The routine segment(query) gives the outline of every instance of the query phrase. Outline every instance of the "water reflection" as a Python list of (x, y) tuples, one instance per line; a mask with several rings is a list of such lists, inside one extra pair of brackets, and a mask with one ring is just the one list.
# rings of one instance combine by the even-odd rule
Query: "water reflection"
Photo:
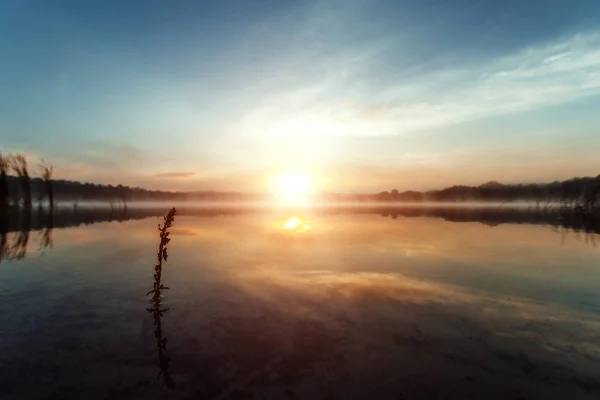
[[(0, 262), (3, 260), (15, 260), (17, 261), (25, 259), (31, 246), (30, 239), (31, 235), (31, 231), (26, 230), (24, 231), (5, 233), (0, 233)], [(43, 255), (47, 250), (53, 248), (52, 229), (51, 227), (46, 227), (41, 232), (39, 236), (38, 247), (38, 252)]]
[[(375, 214), (394, 219), (422, 217), (437, 218), (453, 222), (478, 222), (492, 226), (504, 224), (521, 224), (544, 225), (565, 228), (575, 231), (594, 233), (600, 233), (600, 220), (593, 217), (586, 217), (576, 213), (558, 210), (543, 212), (521, 208), (497, 207), (424, 206), (420, 207), (410, 206), (332, 206), (311, 209), (313, 215), (364, 215)], [(60, 228), (78, 226), (106, 222), (121, 222), (161, 216), (164, 215), (165, 207), (130, 208), (126, 211), (106, 208), (86, 208), (80, 207), (76, 209), (59, 208), (50, 213), (44, 212), (37, 213), (7, 212), (0, 216), (0, 232), (22, 232), (30, 230), (41, 230), (47, 227)], [(188, 207), (178, 208), (178, 215), (204, 217), (213, 217), (257, 214), (270, 215), (273, 210), (260, 207), (218, 207)], [(310, 224), (296, 215), (288, 215), (281, 225), (285, 229), (295, 229), (300, 226), (310, 230)]]
[(52, 233), (54, 226), (54, 209), (52, 206), (45, 215), (46, 217), (46, 223), (42, 230), (40, 237), (39, 250), (43, 253), (48, 249), (53, 247)]
[[(562, 244), (571, 236), (596, 248), (600, 229), (600, 222), (593, 218), (584, 218), (580, 215), (555, 212), (534, 212), (524, 209), (473, 207), (376, 207), (362, 206), (360, 207), (329, 207), (312, 210), (313, 219), (331, 215), (365, 215), (376, 214), (396, 220), (400, 218), (436, 218), (446, 221), (463, 223), (476, 222), (490, 226), (514, 224), (545, 225), (558, 234)], [(47, 211), (40, 209), (38, 213), (6, 211), (0, 216), (0, 259), (23, 260), (27, 255), (31, 231), (40, 231), (38, 249), (42, 253), (54, 246), (52, 234), (55, 228), (73, 227), (108, 222), (122, 222), (156, 217), (164, 214), (164, 208), (130, 208), (126, 211), (102, 208), (98, 209), (84, 208), (73, 209), (63, 208)], [(209, 218), (242, 215), (260, 215), (266, 220), (274, 221), (277, 229), (295, 233), (309, 232), (313, 227), (311, 222), (296, 215), (286, 215), (284, 219), (267, 209), (247, 207), (229, 208), (225, 207), (203, 208), (191, 208), (177, 210), (183, 216)], [(177, 228), (177, 233), (181, 234), (181, 228)], [(195, 234), (192, 230), (188, 230), (188, 234)]]
[[(0, 216), (0, 262), (4, 259), (17, 260), (21, 260), (25, 258), (29, 249), (31, 232), (36, 229), (32, 225), (33, 213), (28, 211), (9, 212), (8, 210), (4, 210)], [(53, 247), (52, 237), (52, 233), (54, 226), (54, 219), (52, 210), (44, 213), (40, 207), (35, 216), (36, 220), (41, 225), (41, 232), (38, 250), (42, 253), (47, 249)]]
[(302, 231), (307, 231), (311, 229), (311, 227), (309, 224), (294, 216), (292, 216), (283, 223), (282, 227), (284, 230), (297, 231), (304, 232)]
[(162, 377), (165, 384), (171, 390), (175, 389), (176, 385), (171, 376), (170, 369), (170, 359), (167, 352), (167, 338), (163, 336), (162, 327), (162, 318), (169, 308), (162, 308), (162, 301), (160, 296), (158, 297), (154, 297), (152, 301), (152, 307), (146, 309), (153, 315), (154, 331), (154, 335), (156, 339), (156, 344), (159, 361), (159, 369), (158, 380)]
[(24, 258), (27, 252), (31, 228), (31, 213), (25, 212), (18, 215), (21, 217), (20, 222), (20, 229), (11, 247), (12, 257), (18, 260)]
[(31, 213), (23, 213), (18, 216), (20, 217), (19, 222), (20, 229), (12, 234), (12, 240), (9, 240), (9, 233), (5, 231), (1, 232), (0, 245), (0, 260), (3, 259), (21, 260), (26, 257), (30, 235)]
[(4, 232), (0, 232), (0, 262), (1, 264), (2, 260), (8, 257), (9, 250), (8, 245), (8, 234)]
[[(0, 302), (0, 398), (45, 398), (49, 392), (62, 399), (91, 398), (353, 399), (444, 398), (597, 398), (600, 388), (597, 372), (600, 364), (600, 273), (597, 267), (598, 249), (568, 237), (562, 247), (555, 232), (538, 224), (488, 224), (493, 220), (516, 222), (529, 216), (500, 219), (490, 214), (451, 211), (443, 216), (462, 220), (460, 224), (437, 218), (382, 219), (379, 212), (352, 213), (347, 210), (316, 210), (313, 214), (285, 211), (224, 213), (182, 210), (170, 235), (168, 264), (162, 246), (156, 251), (156, 218), (134, 219), (118, 224), (100, 224), (52, 231), (58, 245), (50, 257), (24, 259), (3, 269), (0, 289), (5, 301)], [(140, 294), (149, 289), (148, 265), (156, 265), (149, 308)], [(302, 222), (313, 228), (295, 235)], [(165, 306), (165, 282), (172, 290)], [(294, 230), (283, 229), (294, 215)]]
[(596, 248), (600, 239), (598, 234), (592, 231), (583, 231), (571, 229), (567, 227), (563, 226), (554, 226), (550, 228), (553, 230), (553, 231), (561, 236), (561, 244), (565, 244), (568, 237), (573, 236), (578, 242), (583, 242)]

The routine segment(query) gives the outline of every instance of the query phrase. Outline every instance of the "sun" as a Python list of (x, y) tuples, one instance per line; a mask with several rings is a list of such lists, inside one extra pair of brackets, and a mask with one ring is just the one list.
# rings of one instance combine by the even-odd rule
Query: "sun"
[(292, 171), (281, 175), (275, 179), (275, 194), (277, 199), (281, 202), (287, 204), (306, 204), (310, 199), (312, 192), (312, 178), (306, 173), (298, 171)]

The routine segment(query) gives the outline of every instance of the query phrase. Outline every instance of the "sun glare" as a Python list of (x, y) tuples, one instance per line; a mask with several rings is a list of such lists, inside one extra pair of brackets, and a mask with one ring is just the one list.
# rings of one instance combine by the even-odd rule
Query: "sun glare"
[(301, 223), (296, 217), (292, 217), (284, 223), (283, 228), (286, 229), (296, 229), (299, 225)]
[(289, 204), (303, 204), (307, 203), (310, 197), (312, 188), (312, 180), (310, 176), (301, 172), (290, 172), (278, 177), (275, 181), (276, 198), (281, 202)]
[(307, 231), (311, 229), (311, 226), (307, 223), (294, 216), (290, 218), (283, 223), (282, 227), (284, 230), (299, 231)]

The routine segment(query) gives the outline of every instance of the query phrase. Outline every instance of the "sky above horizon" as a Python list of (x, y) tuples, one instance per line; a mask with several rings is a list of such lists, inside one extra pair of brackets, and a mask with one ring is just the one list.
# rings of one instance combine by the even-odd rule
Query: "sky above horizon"
[(105, 1), (101, 2), (1, 0), (0, 13), (0, 151), (26, 153), (32, 163), (41, 157), (55, 166), (57, 178), (175, 190), (265, 190), (274, 176), (290, 169), (312, 173), (320, 191), (425, 190), (457, 184), (477, 185), (490, 180), (505, 182), (537, 182), (600, 174), (600, 0), (454, 0), (337, 0)]

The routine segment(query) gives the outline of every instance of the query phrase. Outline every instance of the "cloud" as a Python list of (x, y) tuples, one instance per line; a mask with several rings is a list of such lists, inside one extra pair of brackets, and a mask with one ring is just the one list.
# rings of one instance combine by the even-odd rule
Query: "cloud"
[[(474, 184), (489, 180), (550, 180), (593, 170), (593, 159), (590, 155), (576, 164), (566, 158), (577, 152), (550, 151), (547, 137), (532, 138), (533, 130), (554, 131), (563, 137), (592, 127), (598, 117), (577, 118), (578, 114), (593, 115), (592, 108), (570, 108), (552, 115), (559, 125), (530, 111), (575, 101), (600, 94), (600, 30), (588, 30), (580, 20), (591, 9), (579, 6), (565, 7), (564, 12), (531, 5), (514, 7), (507, 14), (465, 1), (458, 7), (445, 7), (434, 14), (418, 7), (385, 2), (377, 5), (361, 0), (321, 0), (272, 14), (261, 23), (245, 26), (224, 43), (191, 43), (213, 55), (207, 64), (201, 52), (182, 51), (190, 44), (181, 40), (181, 50), (173, 53), (194, 55), (163, 67), (177, 66), (177, 74), (130, 74), (126, 70), (137, 71), (135, 59), (105, 59), (119, 73), (109, 74), (96, 94), (91, 86), (84, 97), (66, 96), (65, 102), (51, 101), (58, 108), (35, 118), (0, 122), (1, 132), (17, 132), (5, 144), (20, 148), (28, 142), (18, 135), (38, 127), (26, 121), (40, 121), (41, 137), (33, 150), (57, 167), (57, 177), (102, 183), (125, 184), (168, 190), (268, 190), (266, 169), (302, 168), (321, 171), (330, 177), (330, 190), (380, 190), (394, 188), (430, 189), (456, 182)], [(510, 133), (514, 144), (528, 148), (513, 157), (498, 150), (509, 141), (503, 136)], [(561, 18), (526, 18), (540, 13), (560, 13)], [(81, 112), (73, 114), (70, 102), (81, 102)], [(75, 66), (69, 77), (75, 83), (79, 78)], [(58, 141), (51, 132), (65, 132)], [(517, 113), (522, 126), (509, 117)], [(549, 165), (560, 154), (565, 160)]]
[(265, 99), (249, 109), (241, 119), (240, 130), (269, 137), (286, 136), (351, 136), (408, 134), (427, 129), (433, 129), (472, 120), (514, 113), (567, 103), (600, 93), (600, 32), (594, 31), (535, 46), (523, 48), (513, 53), (491, 59), (481, 59), (447, 67), (443, 66), (434, 71), (426, 70), (417, 75), (402, 76), (402, 65), (395, 68), (385, 54), (386, 45), (391, 50), (393, 45), (380, 40), (340, 52), (311, 65), (320, 79), (299, 80), (296, 87), (283, 87), (261, 97)]
[(179, 179), (188, 178), (192, 177), (196, 175), (196, 172), (171, 172), (169, 173), (161, 173), (153, 175), (154, 177), (159, 178), (170, 178)]

